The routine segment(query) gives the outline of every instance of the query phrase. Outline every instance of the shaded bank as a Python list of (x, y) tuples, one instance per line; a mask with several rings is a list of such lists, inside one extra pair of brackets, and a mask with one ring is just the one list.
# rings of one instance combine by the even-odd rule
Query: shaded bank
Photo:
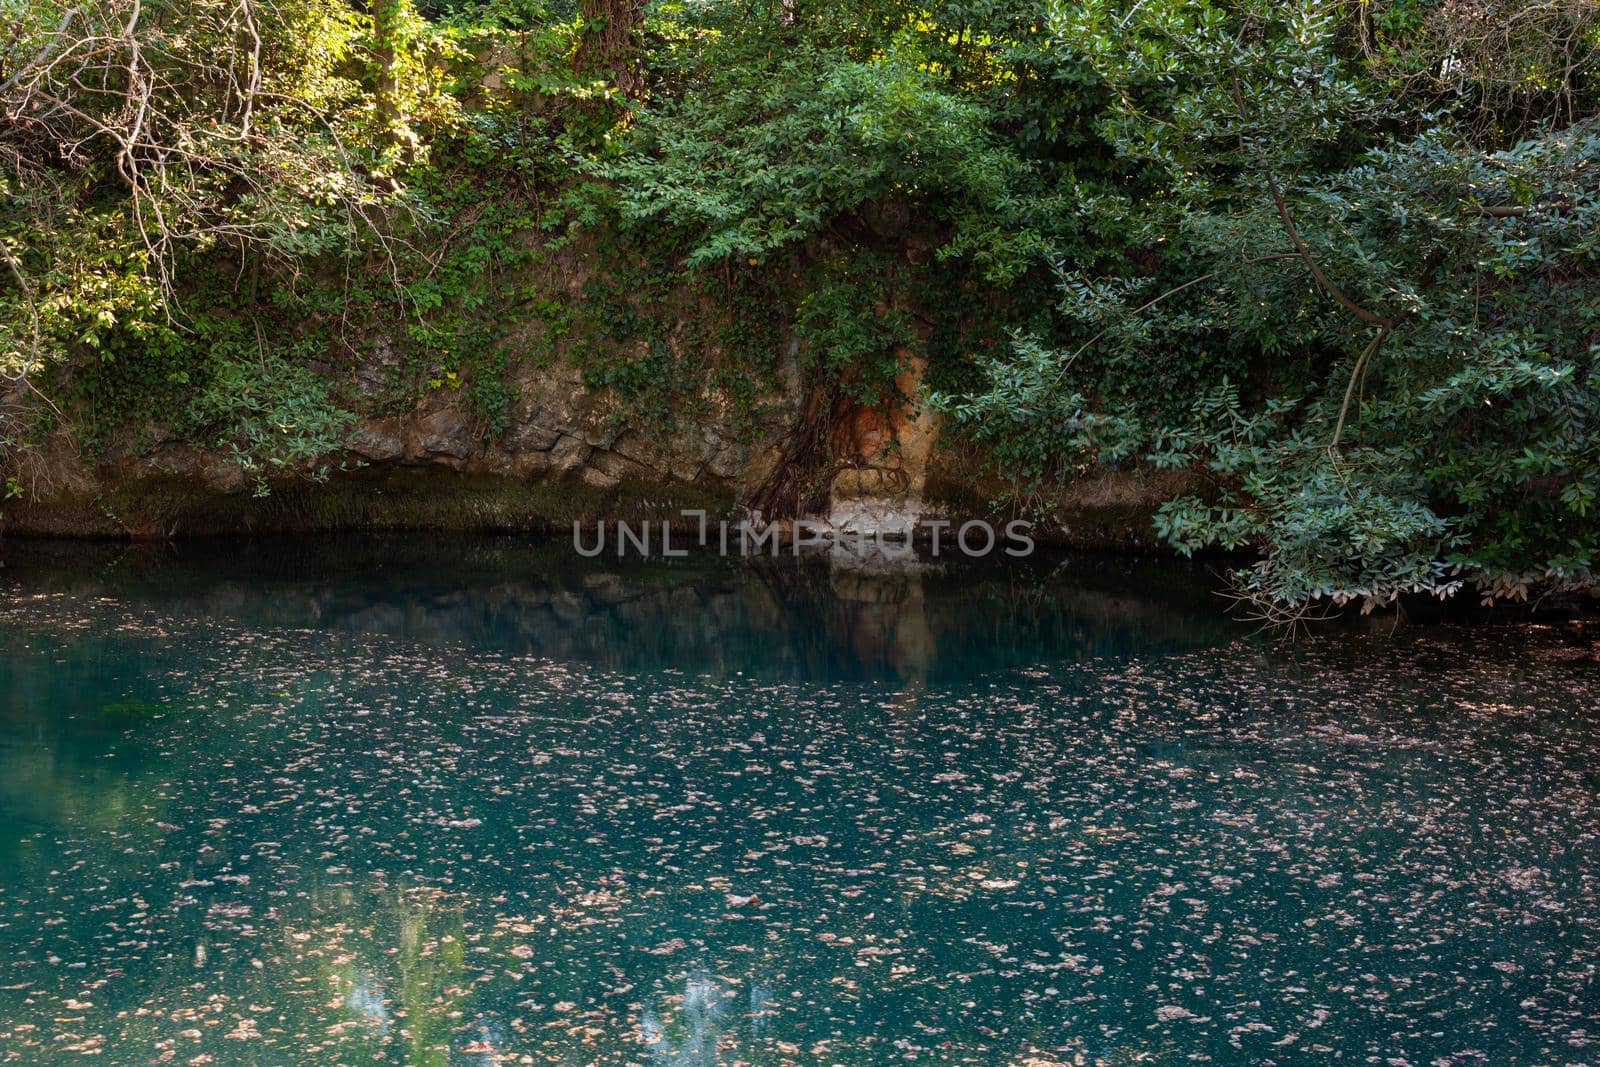
[[(332, 471), (322, 481), (284, 480), (262, 495), (243, 485), (223, 484), (191, 467), (168, 469), (145, 464), (114, 466), (38, 489), (0, 504), (0, 536), (150, 540), (267, 533), (430, 531), (545, 534), (605, 522), (677, 519), (682, 510), (703, 510), (713, 517), (741, 515), (739, 481), (719, 478), (676, 480), (671, 475), (603, 458), (614, 454), (593, 449), (598, 467), (618, 469), (618, 475), (596, 476), (594, 466), (525, 475), (495, 464), (382, 462)], [(1195, 485), (1189, 476), (1172, 472), (1105, 472), (1062, 489), (1047, 516), (1032, 524), (1032, 535), (1043, 545), (1175, 555), (1155, 534), (1152, 518), (1162, 503)], [(853, 533), (890, 532), (928, 520), (1008, 522), (1019, 512), (997, 503), (1005, 488), (952, 454), (937, 455), (916, 490), (868, 497), (855, 492), (864, 474), (856, 467), (840, 473), (840, 483), (849, 485), (823, 514), (806, 519)]]

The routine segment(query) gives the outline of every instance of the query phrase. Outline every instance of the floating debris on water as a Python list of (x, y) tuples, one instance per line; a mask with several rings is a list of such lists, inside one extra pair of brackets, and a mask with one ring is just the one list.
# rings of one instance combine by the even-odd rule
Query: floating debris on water
[(630, 669), (497, 647), (274, 623), (193, 618), (143, 600), (65, 595), (9, 598), (0, 613), (0, 1064), (297, 1063), (646, 1064), (1599, 1063), (1600, 1051), (1600, 710), (1593, 662), (1568, 655), (1560, 632), (1419, 631), (1407, 640), (1311, 642), (1283, 651), (1240, 640), (997, 667), (938, 682), (701, 673), (682, 660)]

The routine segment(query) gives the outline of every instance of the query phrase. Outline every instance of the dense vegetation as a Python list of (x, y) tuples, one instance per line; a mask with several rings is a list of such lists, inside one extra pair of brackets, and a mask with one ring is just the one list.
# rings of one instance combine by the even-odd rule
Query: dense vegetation
[[(1595, 81), (1600, 8), (1593, 0), (1010, 0), (741, 0), (638, 5), (629, 0), (373, 0), (365, 8), (330, 0), (0, 0), (0, 369), (12, 383), (0, 427), (10, 493), (29, 456), (63, 435), (90, 452), (140, 433), (175, 433), (227, 453), (259, 479), (277, 469), (315, 473), (339, 447), (358, 407), (338, 369), (384, 345), (402, 356), (378, 403), (406, 404), (430, 389), (462, 389), (486, 434), (505, 429), (509, 360), (570, 357), (645, 418), (668, 418), (709, 381), (734, 390), (775, 374), (780, 323), (797, 335), (820, 426), (796, 434), (825, 452), (829, 405), (891, 396), (897, 344), (916, 338), (931, 358), (929, 400), (983, 445), (1026, 502), (1091, 469), (1140, 464), (1196, 470), (1211, 488), (1162, 508), (1157, 528), (1177, 549), (1256, 548), (1240, 591), (1270, 611), (1475, 586), (1490, 596), (1591, 580), (1598, 536), (1591, 516), (1600, 488), (1600, 134)], [(534, 292), (526, 278), (580, 244), (611, 265), (577, 307)], [(496, 337), (515, 317), (538, 321), (551, 352), (509, 352)], [(663, 306), (689, 298), (698, 343), (664, 343)], [(587, 339), (621, 332), (647, 341), (623, 358)], [(768, 507), (804, 508), (803, 486)]]

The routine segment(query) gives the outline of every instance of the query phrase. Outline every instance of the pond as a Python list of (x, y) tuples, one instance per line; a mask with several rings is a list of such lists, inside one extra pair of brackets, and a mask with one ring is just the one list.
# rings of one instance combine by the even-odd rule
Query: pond
[(580, 561), (568, 547), (486, 539), (262, 540), (157, 548), (9, 543), (0, 575), (0, 1064), (153, 1064), (1138, 1064), (1161, 1063), (1593, 1064), (1600, 1061), (1600, 675), (1592, 625), (1371, 627), (1282, 647), (1224, 621), (1204, 570), (1092, 558), (878, 572), (831, 568), (826, 561)]

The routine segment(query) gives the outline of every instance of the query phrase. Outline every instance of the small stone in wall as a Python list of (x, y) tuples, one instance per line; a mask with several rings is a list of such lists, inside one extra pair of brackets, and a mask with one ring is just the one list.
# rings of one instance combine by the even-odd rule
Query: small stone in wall
[(463, 414), (453, 408), (446, 407), (423, 416), (417, 423), (419, 451), (430, 456), (444, 456), (457, 459), (467, 459), (474, 453), (475, 447), (469, 423)]
[(615, 476), (593, 467), (587, 467), (582, 471), (581, 480), (586, 484), (598, 488), (605, 489), (612, 488), (620, 483), (620, 479)]
[(737, 446), (723, 446), (710, 456), (706, 464), (706, 472), (714, 477), (729, 480), (737, 478), (743, 468), (743, 454)]
[(400, 459), (404, 454), (404, 444), (398, 421), (393, 419), (374, 419), (366, 422), (348, 441), (347, 449), (370, 462), (385, 462)]
[(551, 469), (562, 473), (575, 471), (584, 465), (592, 451), (591, 446), (579, 439), (568, 436), (562, 436), (549, 453)]
[(513, 453), (544, 453), (550, 451), (563, 436), (560, 430), (549, 426), (531, 422), (514, 425), (504, 436), (504, 446)]

